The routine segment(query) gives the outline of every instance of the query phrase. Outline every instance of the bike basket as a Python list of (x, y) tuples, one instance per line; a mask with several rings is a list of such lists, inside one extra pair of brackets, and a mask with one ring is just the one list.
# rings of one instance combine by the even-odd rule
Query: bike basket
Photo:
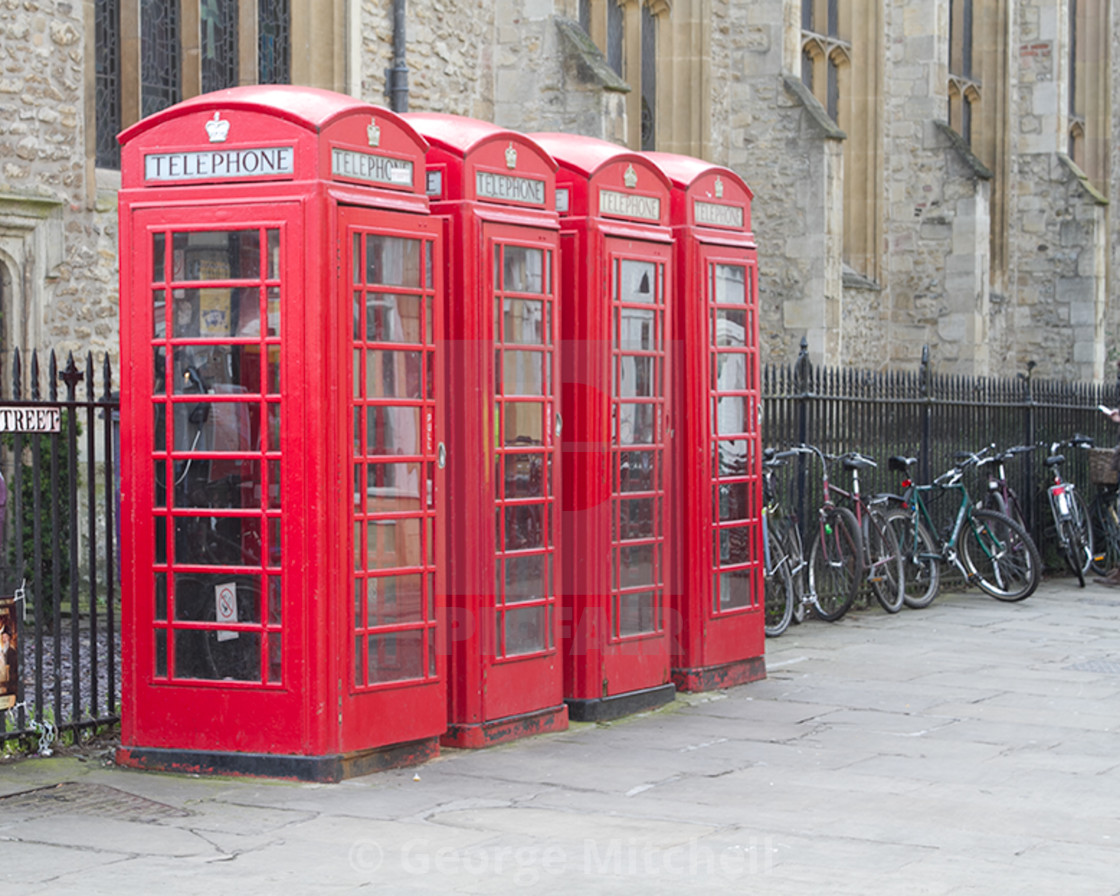
[(1089, 477), (1091, 482), (1096, 485), (1112, 485), (1118, 483), (1118, 473), (1113, 467), (1114, 448), (1091, 448), (1089, 452)]

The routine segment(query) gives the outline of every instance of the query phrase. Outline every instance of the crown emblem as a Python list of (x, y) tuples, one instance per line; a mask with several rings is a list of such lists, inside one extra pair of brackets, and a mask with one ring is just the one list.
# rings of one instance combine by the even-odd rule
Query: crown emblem
[(624, 173), (624, 183), (627, 188), (632, 188), (636, 187), (638, 179), (637, 175), (632, 165), (629, 165)]
[(724, 191), (724, 186), (722, 180), (717, 176), (714, 186), (714, 193), (716, 198), (722, 198)]
[(517, 151), (511, 141), (505, 151), (505, 159), (507, 167), (512, 170), (516, 167), (517, 161)]
[(230, 126), (230, 121), (221, 119), (220, 112), (215, 112), (212, 118), (205, 123), (205, 127), (211, 143), (222, 143), (226, 141)]
[(371, 117), (371, 121), (367, 127), (367, 133), (368, 143), (370, 147), (379, 147), (381, 128), (377, 125), (375, 117)]

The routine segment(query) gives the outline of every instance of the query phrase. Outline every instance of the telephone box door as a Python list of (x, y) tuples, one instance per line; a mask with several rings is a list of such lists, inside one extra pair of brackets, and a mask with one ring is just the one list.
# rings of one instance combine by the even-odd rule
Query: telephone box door
[(562, 681), (558, 662), (556, 601), (560, 571), (556, 558), (559, 542), (556, 497), (559, 491), (557, 441), (559, 426), (555, 250), (556, 232), (488, 223), (483, 226), (485, 250), (482, 257), (490, 262), (482, 277), (489, 283), (492, 307), (482, 312), (492, 315), (494, 334), (493, 397), (495, 501), (494, 620), (488, 627), (494, 638), (493, 661), (486, 685), (486, 717), (502, 718), (558, 706), (562, 700)]
[(603, 654), (604, 697), (661, 685), (668, 681), (668, 638), (666, 628), (666, 591), (669, 575), (666, 539), (668, 458), (667, 279), (671, 246), (610, 237), (605, 240), (609, 274), (609, 367), (610, 570), (607, 644)]
[(711, 494), (698, 496), (710, 510), (710, 543), (695, 546), (713, 558), (709, 606), (704, 610), (704, 652), (710, 665), (762, 655), (762, 628), (757, 618), (762, 602), (762, 579), (760, 458), (758, 454), (760, 393), (757, 335), (757, 264), (742, 250), (702, 244), (699, 248), (703, 306), (706, 318), (704, 351), (709, 441), (714, 448), (706, 462)]
[(442, 499), (444, 451), (439, 439), (442, 423), (437, 387), (442, 373), (436, 345), (444, 338), (437, 297), (441, 264), (438, 220), (348, 206), (339, 208), (340, 298), (351, 306), (341, 357), (350, 370), (351, 410), (347, 420), (345, 500), (350, 503), (353, 532), (352, 562), (346, 574), (354, 601), (341, 607), (346, 643), (340, 653), (348, 657), (341, 741), (342, 750), (369, 745), (371, 730), (385, 743), (401, 744), (441, 734), (446, 726), (445, 659), (439, 628), (442, 563), (439, 503)]
[(125, 673), (133, 706), (126, 740), (204, 750), (219, 742), (233, 750), (302, 752), (306, 746), (289, 720), (300, 704), (294, 685), (301, 660), (301, 644), (292, 632), (304, 618), (298, 582), (289, 582), (280, 510), (294, 499), (289, 456), (294, 448), (282, 425), (281, 381), (286, 378), (282, 342), (288, 341), (298, 309), (293, 306), (292, 248), (302, 243), (300, 207), (294, 202), (236, 206), (200, 224), (197, 210), (137, 210), (131, 224), (136, 254), (133, 293), (148, 299), (134, 303), (128, 326), (135, 344), (148, 343), (147, 362), (126, 367), (122, 386), (136, 396), (126, 430), (134, 434), (126, 451), (127, 477), (136, 510), (133, 569), (146, 571), (155, 581), (134, 583), (137, 593), (153, 593), (154, 600), (132, 602), (133, 656)]

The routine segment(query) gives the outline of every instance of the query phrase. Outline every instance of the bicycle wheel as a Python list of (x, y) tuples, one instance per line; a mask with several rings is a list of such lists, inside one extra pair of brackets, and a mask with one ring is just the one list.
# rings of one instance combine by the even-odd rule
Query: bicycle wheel
[(1106, 575), (1120, 563), (1120, 521), (1117, 517), (1115, 493), (1098, 491), (1090, 506), (1089, 519), (1092, 532), (1093, 554), (1091, 569), (1098, 575)]
[(1065, 519), (1060, 521), (1060, 539), (1062, 546), (1062, 551), (1068, 567), (1073, 571), (1077, 578), (1081, 588), (1085, 587), (1085, 582), (1083, 564), (1085, 556), (1084, 545), (1080, 531), (1072, 519)]
[(1093, 535), (1092, 527), (1090, 523), (1089, 511), (1083, 496), (1079, 490), (1074, 489), (1071, 493), (1074, 499), (1071, 503), (1072, 517), (1081, 537), (1082, 545), (1082, 564), (1081, 569), (1083, 576), (1089, 572), (1094, 554)]
[(899, 541), (903, 562), (903, 575), (904, 605), (918, 609), (927, 607), (938, 595), (940, 588), (940, 565), (938, 550), (933, 536), (922, 522), (915, 523), (914, 515), (908, 511), (897, 509), (888, 512), (887, 522)]
[(969, 527), (962, 532), (961, 547), (962, 560), (970, 573), (970, 580), (991, 596), (1003, 601), (1020, 601), (1034, 592), (1040, 579), (1041, 559), (1033, 541), (1021, 525), (1005, 515), (992, 511), (979, 509), (972, 511)]
[(807, 592), (807, 568), (800, 534), (794, 520), (784, 519), (780, 535), (788, 562), (793, 592), (793, 606), (791, 622), (798, 625), (804, 621)]
[(876, 509), (870, 509), (864, 520), (863, 536), (867, 550), (867, 577), (878, 603), (889, 613), (898, 613), (904, 605), (904, 573), (903, 560), (897, 536), (886, 523), (886, 514)]
[(857, 521), (851, 511), (846, 508), (837, 507), (822, 511), (810, 549), (808, 567), (809, 588), (816, 614), (826, 621), (836, 621), (846, 613), (854, 601), (863, 578), (862, 545)]
[(793, 614), (794, 588), (789, 567), (789, 559), (785, 552), (781, 537), (769, 528), (767, 534), (771, 569), (767, 570), (764, 577), (765, 590), (764, 629), (766, 637), (778, 637), (788, 628)]

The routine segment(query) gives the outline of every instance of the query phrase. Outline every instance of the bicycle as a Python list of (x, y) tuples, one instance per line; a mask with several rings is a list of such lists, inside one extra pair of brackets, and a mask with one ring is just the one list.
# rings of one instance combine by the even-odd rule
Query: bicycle
[(784, 465), (786, 457), (793, 456), (795, 452), (778, 453), (771, 449), (765, 449), (763, 461), (763, 502), (762, 515), (764, 558), (764, 630), (767, 637), (778, 637), (788, 628), (793, 616), (794, 602), (800, 600), (800, 589), (796, 588), (794, 581), (795, 574), (799, 579), (804, 565), (800, 537), (796, 523), (782, 511), (775, 482), (775, 469)]
[(886, 524), (886, 507), (887, 499), (885, 495), (869, 499), (860, 492), (859, 470), (878, 467), (874, 460), (856, 451), (837, 456), (827, 455), (829, 461), (839, 461), (844, 470), (851, 472), (852, 488), (847, 490), (833, 484), (831, 490), (849, 502), (856, 518), (864, 551), (863, 560), (867, 580), (878, 603), (889, 613), (898, 613), (904, 605), (904, 576), (903, 560), (896, 535)]
[(807, 570), (808, 590), (805, 600), (824, 621), (836, 621), (843, 617), (853, 604), (864, 576), (863, 560), (864, 552), (859, 525), (853, 512), (847, 508), (835, 504), (831, 497), (828, 463), (823, 452), (818, 447), (801, 444), (793, 450), (801, 454), (813, 454), (821, 464), (822, 504), (817, 508), (815, 530), (810, 541)]
[(1100, 576), (1107, 575), (1120, 564), (1120, 495), (1117, 472), (1113, 467), (1113, 449), (1094, 448), (1090, 450), (1089, 466), (1090, 482), (1095, 486), (1096, 492), (1089, 506), (1089, 518), (1093, 541), (1093, 558), (1090, 565), (1093, 572)]
[(989, 466), (993, 468), (988, 473), (987, 493), (984, 499), (984, 507), (1003, 513), (1015, 520), (1029, 530), (1027, 519), (1018, 498), (1017, 494), (1008, 482), (1005, 466), (1006, 462), (1020, 455), (1033, 452), (1035, 445), (1018, 445), (990, 456), (981, 457), (976, 466), (980, 467)]
[[(889, 518), (897, 534), (902, 536), (903, 551), (909, 558), (907, 573), (915, 566), (923, 567), (925, 579), (919, 605), (928, 605), (937, 594), (930, 582), (939, 586), (940, 574), (932, 572), (936, 564), (947, 563), (955, 567), (969, 583), (1002, 601), (1019, 601), (1031, 596), (1040, 581), (1041, 560), (1037, 548), (1024, 527), (1003, 513), (976, 506), (963, 481), (964, 471), (981, 459), (979, 454), (966, 454), (949, 470), (937, 477), (932, 484), (919, 485), (907, 478), (903, 483), (904, 490)], [(939, 537), (929, 509), (930, 494), (936, 489), (941, 492), (957, 492), (959, 502), (955, 517), (944, 538)], [(891, 458), (892, 468), (908, 474), (916, 458)]]
[(1094, 441), (1087, 436), (1076, 434), (1071, 440), (1051, 443), (1050, 454), (1042, 463), (1050, 470), (1051, 481), (1045, 488), (1053, 522), (1053, 529), (1047, 528), (1047, 534), (1053, 531), (1060, 552), (1069, 568), (1075, 573), (1080, 587), (1085, 587), (1085, 574), (1090, 567), (1093, 557), (1092, 529), (1089, 523), (1089, 511), (1074, 483), (1063, 481), (1061, 474), (1061, 466), (1066, 457), (1058, 451), (1064, 447), (1091, 448)]

